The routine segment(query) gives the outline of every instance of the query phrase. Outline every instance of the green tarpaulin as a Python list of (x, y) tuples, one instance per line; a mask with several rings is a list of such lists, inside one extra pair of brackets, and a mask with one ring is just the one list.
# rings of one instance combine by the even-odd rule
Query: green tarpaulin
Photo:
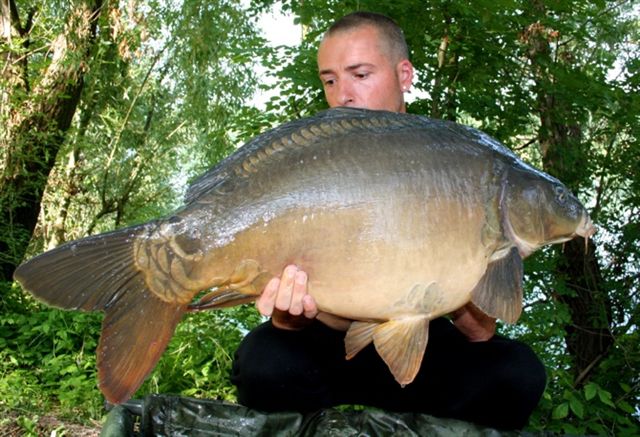
[(377, 410), (354, 410), (324, 409), (314, 413), (302, 414), (293, 412), (267, 413), (252, 410), (242, 406), (219, 401), (162, 395), (151, 395), (141, 401), (132, 401), (114, 408), (109, 414), (102, 431), (102, 437), (139, 436), (405, 436), (482, 436), (503, 437), (521, 435), (533, 435), (526, 433), (500, 432), (461, 421), (437, 418), (425, 414), (411, 413), (394, 413)]

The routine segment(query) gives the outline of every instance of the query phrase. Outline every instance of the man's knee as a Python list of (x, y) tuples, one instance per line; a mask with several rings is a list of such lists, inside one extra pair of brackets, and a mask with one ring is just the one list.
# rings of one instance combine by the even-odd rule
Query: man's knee
[(511, 389), (513, 393), (517, 393), (521, 397), (528, 399), (534, 404), (532, 408), (537, 404), (545, 388), (546, 382), (546, 372), (543, 364), (530, 347), (514, 340), (503, 361), (502, 376), (503, 384)]
[(526, 425), (531, 414), (538, 404), (546, 385), (546, 372), (543, 364), (530, 347), (520, 342), (511, 341), (504, 348), (499, 364), (495, 370), (496, 379), (495, 396), (494, 401), (497, 408), (496, 412), (502, 416), (500, 427), (507, 428), (521, 428)]
[(245, 338), (236, 352), (232, 366), (231, 381), (236, 386), (239, 402), (248, 407), (267, 411), (284, 410), (301, 410), (314, 409), (318, 402), (324, 402), (323, 390), (325, 386), (320, 371), (311, 356), (305, 352), (305, 343), (304, 334), (299, 332), (278, 330), (268, 322), (250, 332)]

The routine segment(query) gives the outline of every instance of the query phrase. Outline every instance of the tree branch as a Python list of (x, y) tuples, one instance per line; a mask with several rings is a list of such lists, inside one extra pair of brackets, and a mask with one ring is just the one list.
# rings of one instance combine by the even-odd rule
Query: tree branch
[(599, 354), (592, 360), (578, 376), (575, 380), (573, 386), (577, 387), (582, 384), (582, 383), (588, 376), (597, 363), (602, 359), (604, 355), (603, 354)]
[(538, 141), (538, 137), (534, 137), (522, 145), (514, 148), (513, 150), (516, 151), (522, 150), (528, 147)]
[(105, 171), (102, 179), (103, 179), (100, 195), (103, 203), (106, 201), (106, 189), (108, 177), (110, 172), (111, 164), (114, 158), (117, 147), (130, 118), (134, 108), (156, 64), (160, 58), (162, 52), (158, 52), (152, 62), (144, 77), (142, 82), (137, 91), (130, 105), (122, 123), (116, 134), (112, 138), (108, 147), (111, 148), (110, 154), (107, 160)]

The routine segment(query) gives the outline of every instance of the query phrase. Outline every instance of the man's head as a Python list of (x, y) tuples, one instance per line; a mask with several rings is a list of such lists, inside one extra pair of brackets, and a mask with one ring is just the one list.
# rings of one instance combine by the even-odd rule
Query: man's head
[(399, 112), (405, 112), (404, 92), (408, 91), (413, 77), (413, 67), (408, 58), (407, 46), (401, 29), (390, 19), (382, 15), (366, 12), (358, 12), (347, 15), (335, 22), (325, 34), (318, 51), (318, 66), (327, 101), (331, 107), (348, 106), (372, 109), (382, 109)]

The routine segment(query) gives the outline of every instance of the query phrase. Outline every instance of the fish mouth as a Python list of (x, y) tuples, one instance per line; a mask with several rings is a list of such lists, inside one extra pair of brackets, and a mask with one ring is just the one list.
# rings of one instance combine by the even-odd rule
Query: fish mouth
[(591, 219), (588, 214), (584, 211), (582, 219), (575, 232), (575, 234), (580, 236), (588, 240), (592, 235), (596, 233), (596, 229)]
[(593, 234), (595, 234), (597, 230), (590, 218), (588, 214), (585, 211), (582, 216), (581, 220), (574, 232), (569, 236), (561, 237), (555, 240), (545, 242), (545, 244), (554, 244), (563, 243), (567, 241), (571, 240), (577, 236), (583, 237), (585, 245), (585, 253), (589, 252), (588, 251), (588, 246), (589, 240)]
[(589, 241), (590, 237), (597, 231), (589, 215), (584, 211), (582, 219), (575, 233), (575, 234), (584, 237), (584, 244), (585, 254), (587, 254), (589, 249), (588, 250)]

